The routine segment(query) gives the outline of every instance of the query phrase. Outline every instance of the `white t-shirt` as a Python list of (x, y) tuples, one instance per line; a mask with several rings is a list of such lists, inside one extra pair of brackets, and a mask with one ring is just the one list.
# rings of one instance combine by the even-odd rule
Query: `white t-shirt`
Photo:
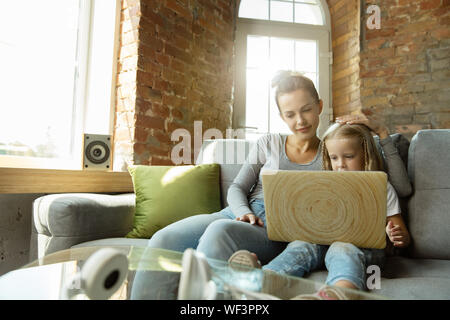
[(401, 213), (401, 210), (398, 197), (392, 185), (388, 182), (387, 183), (387, 217), (392, 216)]

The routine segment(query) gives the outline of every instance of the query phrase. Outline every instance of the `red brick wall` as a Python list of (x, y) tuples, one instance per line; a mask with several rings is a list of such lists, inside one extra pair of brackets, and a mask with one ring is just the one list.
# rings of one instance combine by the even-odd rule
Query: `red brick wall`
[[(359, 113), (362, 108), (372, 109), (375, 113), (382, 115), (391, 132), (400, 132), (410, 139), (419, 129), (430, 128), (450, 128), (450, 0), (327, 0), (330, 12), (332, 25), (333, 69), (332, 80), (334, 117), (349, 113)], [(361, 22), (359, 5), (362, 1), (364, 13), (370, 4), (378, 5), (381, 10), (381, 29), (368, 29), (365, 24), (370, 14), (365, 14)]]
[(332, 81), (333, 113), (335, 117), (344, 114), (357, 112), (361, 109), (359, 72), (360, 50), (359, 38), (360, 24), (360, 0), (327, 0), (329, 8), (331, 20), (331, 29), (333, 58)]
[(416, 131), (423, 128), (450, 128), (450, 0), (385, 0), (375, 1), (366, 1), (367, 5), (372, 4), (378, 5), (381, 10), (381, 29), (375, 30), (366, 29), (360, 63), (361, 91), (361, 99), (362, 107), (372, 109), (377, 113), (383, 115), (387, 124), (392, 132), (400, 132), (411, 138)]
[[(217, 128), (224, 134), (225, 129), (231, 127), (233, 97), (234, 61), (233, 53), (235, 21), (239, 0), (122, 0), (121, 38), (118, 68), (117, 102), (114, 151), (115, 169), (124, 168), (123, 161), (139, 164), (172, 164), (169, 153), (176, 142), (170, 140), (173, 131), (178, 128), (185, 128), (193, 135), (193, 121), (202, 121), (203, 133), (209, 128)], [(377, 4), (381, 10), (381, 30), (368, 30), (365, 25), (368, 15), (360, 19), (360, 0), (327, 0), (331, 16), (332, 30), (333, 68), (332, 79), (334, 116), (360, 112), (361, 108), (368, 108), (383, 116), (391, 132), (402, 132), (409, 138), (420, 128), (450, 128), (450, 0), (362, 0), (364, 11), (371, 4)]]
[(178, 128), (188, 129), (192, 138), (191, 144), (194, 148), (193, 134), (194, 121), (202, 121), (203, 132), (210, 128), (217, 128), (225, 135), (225, 130), (231, 127), (232, 111), (232, 96), (234, 81), (234, 49), (235, 2), (231, 0), (122, 0), (121, 39), (119, 60), (117, 93), (118, 99), (115, 128), (115, 168), (125, 167), (121, 164), (124, 160), (136, 164), (171, 165), (170, 155), (172, 148), (179, 141), (171, 142), (171, 133)]
[(114, 138), (113, 153), (113, 165), (115, 171), (126, 170), (127, 163), (134, 164), (134, 147), (135, 125), (136, 83), (138, 52), (138, 31), (140, 20), (140, 0), (122, 0), (119, 49), (117, 73), (116, 102), (115, 122), (113, 134)]

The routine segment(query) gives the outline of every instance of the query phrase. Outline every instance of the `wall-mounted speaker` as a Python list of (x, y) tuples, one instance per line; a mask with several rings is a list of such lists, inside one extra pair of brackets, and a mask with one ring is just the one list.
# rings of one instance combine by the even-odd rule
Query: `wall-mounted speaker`
[(83, 136), (83, 170), (101, 170), (106, 171), (111, 170), (112, 166), (111, 161), (111, 135), (85, 134)]

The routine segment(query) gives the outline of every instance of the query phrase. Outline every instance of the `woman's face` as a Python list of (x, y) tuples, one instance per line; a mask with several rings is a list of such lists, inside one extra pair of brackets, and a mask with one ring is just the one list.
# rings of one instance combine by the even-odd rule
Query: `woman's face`
[(310, 93), (303, 89), (298, 89), (298, 90), (280, 95), (278, 99), (278, 102), (280, 110), (280, 115), (282, 119), (293, 133), (297, 137), (301, 140), (308, 140), (316, 136), (316, 132), (319, 124), (319, 116), (322, 111), (323, 105), (322, 99), (317, 103)]

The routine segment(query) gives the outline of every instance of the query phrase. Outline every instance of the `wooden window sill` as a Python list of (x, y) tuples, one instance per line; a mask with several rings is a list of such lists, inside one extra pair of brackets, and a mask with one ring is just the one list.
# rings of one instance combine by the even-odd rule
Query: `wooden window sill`
[(93, 171), (71, 170), (34, 169), (16, 168), (0, 168), (0, 194), (44, 193), (61, 193), (78, 192), (101, 193), (110, 193), (121, 192), (126, 193), (134, 191), (131, 177), (128, 172), (115, 172)]

